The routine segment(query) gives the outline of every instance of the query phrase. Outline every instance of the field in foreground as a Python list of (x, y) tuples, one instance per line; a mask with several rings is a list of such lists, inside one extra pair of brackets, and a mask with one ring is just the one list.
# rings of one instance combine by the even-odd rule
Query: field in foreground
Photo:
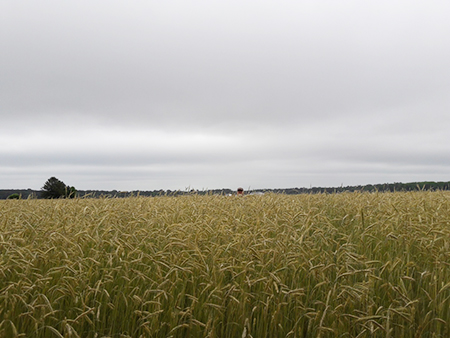
[(108, 199), (41, 200), (0, 201), (0, 337), (314, 337), (450, 337), (450, 192), (412, 192), (407, 193), (358, 193), (319, 195), (274, 195), (236, 197), (208, 196)]

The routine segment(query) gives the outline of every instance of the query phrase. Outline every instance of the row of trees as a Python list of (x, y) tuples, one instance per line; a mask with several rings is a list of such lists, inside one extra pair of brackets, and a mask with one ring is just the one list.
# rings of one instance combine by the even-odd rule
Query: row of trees
[(54, 177), (52, 177), (47, 180), (39, 192), (31, 189), (23, 190), (0, 190), (0, 199), (17, 199), (40, 198), (52, 199), (65, 198), (75, 198), (78, 194), (76, 189), (72, 186), (67, 185), (62, 181)]
[(331, 193), (354, 192), (390, 192), (413, 191), (425, 190), (427, 191), (450, 190), (450, 182), (417, 182), (403, 183), (397, 182), (395, 183), (373, 184), (353, 186), (329, 187), (326, 188), (322, 187), (300, 188), (280, 189), (260, 190), (266, 192), (268, 191), (277, 193), (292, 194), (317, 193)]
[[(58, 198), (91, 197), (115, 197), (144, 196), (152, 197), (164, 195), (169, 196), (176, 196), (192, 194), (198, 194), (202, 195), (206, 194), (227, 195), (234, 193), (234, 191), (229, 189), (222, 189), (199, 191), (195, 190), (177, 191), (165, 190), (120, 192), (115, 190), (111, 191), (78, 191), (72, 186), (67, 185), (63, 182), (55, 177), (50, 177), (39, 192), (30, 189), (24, 190), (0, 190), (0, 199), (43, 198), (53, 199)], [(332, 188), (315, 187), (307, 188), (273, 189), (264, 189), (250, 190), (246, 192), (247, 194), (258, 193), (265, 193), (270, 192), (287, 194), (330, 193), (335, 193), (361, 191), (372, 192), (377, 191), (381, 192), (392, 191), (443, 190), (450, 190), (450, 182), (413, 182), (411, 183), (399, 183), (351, 186)]]

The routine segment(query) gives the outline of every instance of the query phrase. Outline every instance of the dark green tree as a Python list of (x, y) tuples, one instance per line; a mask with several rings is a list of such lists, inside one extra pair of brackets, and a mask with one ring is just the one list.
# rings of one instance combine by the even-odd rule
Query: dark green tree
[(17, 193), (14, 193), (10, 195), (6, 198), (9, 199), (21, 199), (21, 195)]
[(66, 186), (66, 197), (69, 198), (74, 198), (76, 197), (77, 189), (76, 191), (75, 187), (71, 186)]
[(66, 186), (64, 182), (61, 181), (55, 177), (50, 177), (45, 183), (41, 191), (41, 197), (50, 199), (55, 198), (67, 198), (67, 197), (71, 198), (75, 197), (76, 191), (74, 187)]

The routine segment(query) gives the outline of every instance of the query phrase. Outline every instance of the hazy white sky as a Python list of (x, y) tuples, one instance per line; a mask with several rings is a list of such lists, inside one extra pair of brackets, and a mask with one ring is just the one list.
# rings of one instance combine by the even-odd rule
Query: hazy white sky
[(130, 1), (66, 0), (14, 1), (0, 0), (0, 188), (40, 188), (49, 177), (54, 176), (79, 189), (107, 189), (128, 190), (234, 188), (279, 188), (421, 181), (450, 181), (450, 1), (395, 1), (325, 0), (297, 1), (203, 0)]

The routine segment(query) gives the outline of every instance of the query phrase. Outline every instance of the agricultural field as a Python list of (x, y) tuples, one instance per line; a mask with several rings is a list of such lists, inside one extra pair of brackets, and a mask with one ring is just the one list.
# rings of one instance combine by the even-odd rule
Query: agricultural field
[(0, 337), (255, 337), (450, 337), (450, 192), (423, 192), (314, 194), (295, 195), (269, 194), (261, 196), (230, 197), (218, 196), (143, 197), (59, 200), (0, 200)]

